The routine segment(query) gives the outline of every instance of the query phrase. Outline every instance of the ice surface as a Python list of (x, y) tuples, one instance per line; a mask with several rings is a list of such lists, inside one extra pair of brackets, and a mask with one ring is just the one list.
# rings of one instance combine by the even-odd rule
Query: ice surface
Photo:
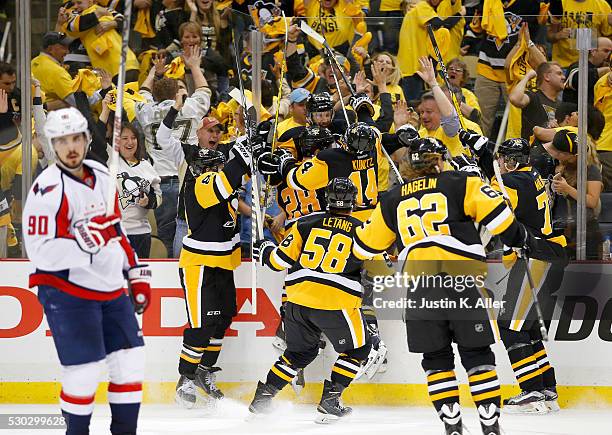
[[(245, 404), (228, 399), (216, 409), (215, 415), (209, 415), (205, 409), (183, 410), (171, 405), (144, 405), (141, 410), (138, 433), (142, 435), (183, 434), (189, 435), (204, 434), (254, 434), (373, 435), (439, 435), (443, 433), (442, 424), (437, 418), (432, 408), (422, 407), (378, 407), (356, 406), (350, 420), (326, 426), (318, 425), (313, 422), (316, 412), (313, 405), (295, 405), (288, 401), (278, 401), (276, 412), (266, 418), (246, 421), (249, 414)], [(507, 435), (595, 435), (612, 433), (612, 412), (608, 410), (594, 410), (564, 409), (557, 413), (540, 416), (510, 415), (502, 414), (502, 426)], [(29, 413), (59, 413), (59, 407), (52, 405), (0, 405), (0, 414)], [(90, 430), (93, 435), (109, 433), (110, 413), (108, 406), (98, 404), (95, 409)], [(481, 434), (474, 407), (463, 410), (465, 424), (472, 435)], [(10, 434), (21, 435), (32, 433), (39, 435), (63, 433), (58, 430), (14, 431), (0, 430), (0, 435)]]

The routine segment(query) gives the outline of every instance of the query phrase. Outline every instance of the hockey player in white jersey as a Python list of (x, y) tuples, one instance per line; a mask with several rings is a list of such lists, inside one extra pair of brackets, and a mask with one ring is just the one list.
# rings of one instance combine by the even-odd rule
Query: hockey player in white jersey
[[(135, 434), (142, 393), (144, 374), (144, 342), (134, 311), (142, 313), (150, 301), (150, 271), (146, 265), (140, 264), (120, 225), (119, 209), (115, 202), (115, 215), (105, 216), (105, 200), (111, 181), (106, 167), (94, 161), (85, 159), (90, 140), (86, 119), (76, 108), (67, 108), (49, 113), (44, 129), (56, 155), (57, 164), (49, 166), (35, 181), (28, 195), (23, 214), (25, 248), (35, 270), (30, 276), (30, 287), (38, 287), (38, 297), (44, 309), (61, 365), (61, 381), (60, 406), (67, 423), (67, 434), (87, 434), (94, 405), (94, 397), (105, 363), (109, 376), (108, 395), (112, 416), (110, 431), (114, 434)], [(133, 303), (124, 290), (124, 273), (128, 279)]]
[[(179, 88), (186, 88), (185, 83), (179, 80), (164, 77), (157, 79), (156, 74), (157, 67), (153, 67), (141, 87), (139, 92), (148, 101), (136, 104), (136, 117), (144, 132), (146, 148), (154, 163), (153, 167), (161, 178), (162, 204), (155, 211), (158, 233), (169, 253), (172, 253), (177, 207), (177, 201), (179, 194), (179, 169), (176, 165), (172, 153), (160, 146), (156, 139), (156, 133), (164, 118), (173, 104)], [(200, 49), (195, 49), (186, 52), (183, 58), (185, 64), (192, 72), (195, 90), (191, 96), (186, 98), (174, 124), (173, 133), (174, 137), (182, 143), (198, 146), (197, 129), (210, 107), (211, 92), (200, 68)], [(160, 59), (156, 63), (164, 64)]]

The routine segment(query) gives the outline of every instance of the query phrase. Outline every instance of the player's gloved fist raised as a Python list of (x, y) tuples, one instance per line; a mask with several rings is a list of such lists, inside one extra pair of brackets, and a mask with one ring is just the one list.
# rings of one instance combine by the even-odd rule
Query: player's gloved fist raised
[(236, 141), (236, 142), (230, 151), (231, 158), (236, 158), (242, 162), (246, 166), (249, 173), (252, 173), (252, 158), (250, 150), (248, 148), (248, 142), (246, 136), (240, 136)]
[(418, 132), (413, 126), (409, 124), (405, 124), (404, 126), (399, 127), (396, 131), (398, 141), (401, 145), (405, 147), (410, 148), (415, 140), (421, 138)]
[(263, 265), (266, 255), (270, 255), (265, 251), (267, 250), (272, 251), (276, 246), (272, 241), (264, 240), (256, 240), (253, 246), (253, 261), (255, 261), (261, 265)]
[(476, 160), (465, 155), (465, 154), (461, 154), (454, 157), (449, 162), (454, 169), (458, 171), (471, 173), (478, 176), (482, 179), (484, 179), (482, 172)]
[(256, 135), (252, 137), (251, 143), (254, 161), (258, 160), (260, 156), (267, 152), (271, 152), (272, 150), (270, 145), (265, 141), (263, 137)]
[(519, 230), (521, 234), (520, 237), (520, 246), (514, 246), (513, 249), (516, 253), (518, 257), (523, 258), (529, 259), (530, 253), (532, 251), (532, 247), (535, 243), (535, 239), (527, 229), (521, 224), (519, 224)]
[(96, 254), (100, 249), (113, 241), (120, 240), (122, 235), (120, 224), (120, 216), (115, 214), (109, 216), (104, 215), (96, 216), (88, 220), (84, 219), (77, 221), (74, 225), (74, 236), (80, 248), (84, 251), (91, 254)]
[(363, 93), (358, 93), (357, 95), (351, 96), (349, 100), (349, 104), (354, 110), (357, 114), (360, 110), (364, 109), (368, 110), (370, 116), (374, 116), (375, 112), (373, 104), (370, 98), (367, 94)]
[(459, 129), (459, 138), (462, 144), (468, 147), (473, 150), (478, 154), (479, 150), (488, 143), (488, 137), (480, 135), (473, 131), (469, 130)]
[(150, 282), (152, 274), (151, 270), (148, 265), (138, 265), (133, 267), (128, 270), (128, 279), (130, 296), (134, 305), (135, 312), (140, 315), (145, 311), (149, 304), (151, 296)]

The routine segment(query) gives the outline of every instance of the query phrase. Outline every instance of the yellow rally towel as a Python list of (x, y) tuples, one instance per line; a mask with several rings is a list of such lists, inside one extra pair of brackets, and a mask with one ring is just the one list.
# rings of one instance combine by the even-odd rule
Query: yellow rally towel
[(138, 9), (136, 21), (134, 26), (134, 30), (142, 35), (142, 38), (153, 38), (156, 34), (150, 19), (150, 8), (143, 9)]
[(504, 8), (501, 0), (484, 0), (482, 22), (482, 28), (489, 34), (495, 37), (500, 41), (505, 40), (508, 36), (506, 22), (504, 15)]
[(550, 4), (546, 2), (540, 2), (540, 7), (538, 19), (538, 24), (543, 25), (547, 23), (549, 14)]
[(519, 39), (520, 44), (518, 50), (511, 59), (509, 67), (506, 71), (506, 81), (508, 85), (512, 86), (523, 78), (531, 68), (528, 62), (529, 60), (529, 49), (527, 40), (524, 37)]
[(362, 47), (367, 50), (368, 46), (372, 39), (372, 32), (366, 32), (355, 42), (351, 51), (355, 59), (362, 67), (364, 58), (358, 54), (355, 50), (356, 47)]
[(101, 88), (101, 84), (100, 77), (93, 71), (89, 69), (79, 69), (77, 75), (74, 80), (73, 85), (72, 92), (81, 91), (85, 92), (88, 96), (92, 96), (97, 90)]
[(155, 53), (157, 53), (158, 50), (150, 49), (141, 53), (138, 57), (139, 65), (140, 64), (138, 82), (141, 86), (147, 76), (152, 65), (152, 58)]
[[(146, 99), (138, 93), (138, 85), (134, 82), (129, 82), (124, 87), (124, 91), (123, 98), (124, 96), (123, 107), (130, 122), (135, 118), (135, 106), (136, 102), (146, 102)], [(111, 96), (111, 102), (108, 108), (115, 112), (116, 108), (117, 96), (117, 91), (114, 87), (109, 93)]]
[(168, 70), (164, 74), (164, 76), (169, 78), (176, 79), (180, 79), (184, 77), (185, 73), (185, 64), (182, 58), (180, 56), (173, 59), (169, 65)]

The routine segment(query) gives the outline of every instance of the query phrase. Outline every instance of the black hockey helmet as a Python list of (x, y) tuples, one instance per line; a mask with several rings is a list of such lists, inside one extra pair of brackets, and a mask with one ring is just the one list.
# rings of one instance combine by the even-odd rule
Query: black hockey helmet
[(350, 125), (344, 136), (344, 143), (347, 150), (355, 154), (365, 154), (371, 151), (375, 148), (377, 138), (375, 130), (370, 126), (363, 122), (357, 122)]
[(326, 187), (325, 192), (328, 210), (338, 210), (351, 211), (356, 201), (357, 189), (353, 183), (347, 178), (333, 178)]
[(333, 110), (334, 106), (331, 95), (327, 92), (320, 92), (322, 93), (312, 94), (307, 103), (307, 109), (308, 113), (326, 112)]
[(189, 171), (194, 177), (198, 177), (204, 173), (209, 171), (226, 162), (225, 155), (220, 151), (209, 149), (201, 148), (196, 152), (194, 153), (189, 164)]
[(300, 153), (301, 153), (302, 157), (313, 157), (317, 150), (321, 150), (330, 146), (335, 142), (335, 138), (329, 129), (316, 126), (307, 126), (302, 131), (296, 140), (296, 144)]
[(529, 163), (530, 151), (530, 146), (527, 140), (523, 138), (513, 138), (505, 141), (500, 145), (497, 154), (505, 157), (506, 162), (510, 164), (514, 162), (518, 165), (526, 165)]
[(425, 137), (414, 140), (409, 150), (409, 161), (411, 166), (416, 169), (420, 168), (429, 163), (428, 157), (432, 155), (439, 155), (441, 158), (446, 159), (447, 153), (447, 148), (437, 138)]

